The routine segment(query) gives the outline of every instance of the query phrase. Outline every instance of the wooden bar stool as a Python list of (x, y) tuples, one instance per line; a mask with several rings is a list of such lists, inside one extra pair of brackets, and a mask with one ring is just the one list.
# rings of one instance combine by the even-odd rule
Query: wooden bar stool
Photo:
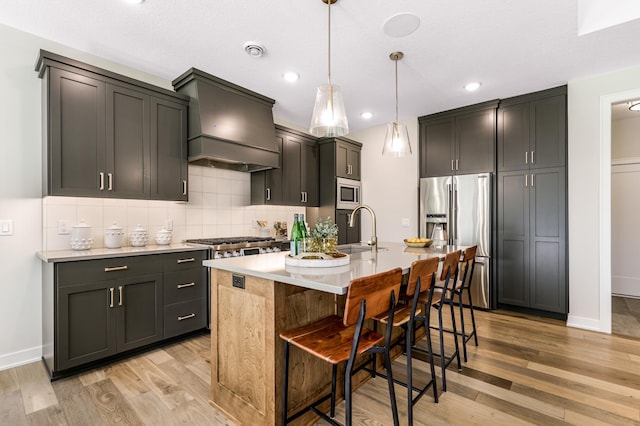
[[(457, 281), (454, 291), (454, 296), (457, 296), (460, 315), (461, 329), (461, 334), (463, 346), (463, 356), (464, 362), (467, 362), (467, 351), (466, 344), (473, 336), (476, 347), (478, 342), (473, 304), (472, 305), (471, 287), (475, 264), (475, 258), (477, 250), (477, 245), (468, 248), (464, 251), (463, 258), (460, 262), (460, 270), (463, 271), (461, 279)], [(465, 326), (463, 296), (466, 290), (468, 301), (468, 308), (470, 312), (472, 327), (472, 331), (468, 334), (466, 334)]]
[[(456, 358), (458, 370), (461, 370), (461, 363), (459, 351), (458, 336), (454, 310), (453, 295), (453, 291), (457, 282), (458, 274), (458, 266), (461, 256), (461, 250), (446, 254), (444, 259), (440, 278), (432, 287), (434, 292), (433, 300), (429, 307), (437, 310), (438, 314), (438, 326), (430, 326), (431, 329), (438, 330), (439, 334), (440, 352), (434, 355), (440, 358), (442, 377), (442, 386), (443, 392), (446, 392), (446, 369)], [(444, 344), (444, 332), (449, 332), (453, 334), (454, 340), (454, 350), (450, 356), (446, 356)], [(452, 326), (451, 330), (445, 329), (442, 316), (445, 305), (449, 305), (451, 316)]]
[[(363, 326), (364, 320), (385, 314), (389, 316), (389, 320), (393, 322), (395, 295), (399, 294), (403, 270), (396, 268), (392, 270), (352, 280), (349, 285), (343, 317), (332, 315), (304, 326), (282, 332), (280, 336), (284, 341), (284, 384), (282, 414), (282, 424), (285, 425), (310, 410), (334, 425), (340, 425), (333, 419), (335, 416), (337, 365), (346, 361), (344, 377), (345, 419), (347, 426), (351, 425), (352, 409), (351, 397), (352, 391), (351, 376), (374, 360), (370, 360), (354, 370), (354, 365), (357, 355), (365, 353), (377, 353), (385, 355), (385, 362), (394, 426), (399, 424), (389, 353), (391, 334), (391, 327), (388, 327), (384, 336)], [(288, 407), (288, 385), (289, 349), (292, 345), (332, 364), (331, 392), (291, 416), (287, 417)], [(331, 397), (331, 406), (329, 416), (319, 410), (317, 406)], [(384, 341), (383, 346), (378, 345)]]
[[(397, 380), (395, 382), (407, 387), (408, 415), (408, 424), (413, 425), (413, 407), (431, 386), (433, 392), (434, 402), (438, 403), (438, 395), (431, 338), (428, 327), (431, 309), (425, 309), (424, 315), (418, 305), (430, 306), (435, 303), (434, 298), (439, 299), (440, 293), (434, 291), (435, 278), (439, 264), (438, 257), (414, 261), (411, 266), (406, 291), (400, 298), (406, 303), (396, 305), (392, 325), (403, 327), (405, 335), (405, 350), (407, 365), (407, 382), (403, 383)], [(422, 388), (413, 387), (413, 355), (414, 351), (428, 356), (431, 377)], [(415, 331), (421, 324), (425, 327), (427, 349), (415, 346)], [(385, 317), (375, 318), (385, 324), (391, 323), (389, 318)], [(414, 398), (414, 392), (419, 392)]]

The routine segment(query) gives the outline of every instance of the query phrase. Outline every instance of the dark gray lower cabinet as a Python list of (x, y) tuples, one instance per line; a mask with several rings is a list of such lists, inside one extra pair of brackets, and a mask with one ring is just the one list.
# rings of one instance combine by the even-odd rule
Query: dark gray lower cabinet
[(566, 169), (563, 167), (503, 172), (498, 174), (498, 279), (499, 284), (498, 303), (563, 314), (567, 314), (566, 239)]
[[(134, 256), (128, 257), (56, 263), (52, 268), (45, 268), (43, 296), (43, 358), (53, 378), (66, 370), (196, 330), (207, 327), (207, 270), (201, 265), (208, 252), (202, 251)], [(46, 287), (53, 286), (53, 292)]]

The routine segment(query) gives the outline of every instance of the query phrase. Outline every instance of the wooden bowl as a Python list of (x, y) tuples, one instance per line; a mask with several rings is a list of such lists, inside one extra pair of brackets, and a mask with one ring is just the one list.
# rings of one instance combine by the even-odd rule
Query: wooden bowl
[(432, 240), (428, 240), (425, 242), (410, 242), (406, 239), (404, 239), (404, 244), (408, 247), (417, 248), (421, 248), (430, 246), (432, 244)]

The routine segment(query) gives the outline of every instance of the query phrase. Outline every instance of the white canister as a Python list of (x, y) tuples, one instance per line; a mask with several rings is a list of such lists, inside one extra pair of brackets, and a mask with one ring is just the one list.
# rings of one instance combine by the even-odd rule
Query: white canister
[(130, 239), (131, 245), (135, 247), (143, 247), (147, 244), (148, 240), (148, 234), (147, 230), (142, 227), (139, 223), (136, 228), (131, 232)]
[(116, 222), (113, 222), (112, 225), (105, 229), (104, 238), (105, 248), (121, 248), (123, 243), (124, 232), (122, 227), (117, 226)]
[(71, 234), (71, 248), (74, 250), (87, 250), (91, 248), (92, 244), (91, 227), (82, 220), (78, 224), (72, 227)]
[(160, 245), (167, 245), (171, 243), (172, 235), (171, 231), (167, 230), (164, 226), (162, 229), (156, 233), (155, 239), (157, 244)]

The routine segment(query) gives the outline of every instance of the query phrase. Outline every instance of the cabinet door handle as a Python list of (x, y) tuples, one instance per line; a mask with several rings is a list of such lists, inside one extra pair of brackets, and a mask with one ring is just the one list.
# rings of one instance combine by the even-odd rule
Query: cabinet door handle
[(108, 178), (108, 186), (107, 190), (110, 191), (114, 190), (113, 189), (113, 174), (111, 173), (109, 173), (107, 174)]
[(195, 262), (195, 258), (186, 258), (184, 259), (178, 259), (177, 262), (179, 264), (186, 263)]
[(456, 170), (459, 170), (459, 160), (457, 159), (455, 160)]
[(534, 152), (532, 149), (531, 154), (531, 164), (534, 164)]
[(451, 163), (451, 169), (452, 171), (456, 170), (454, 168), (454, 161), (452, 158)]
[(528, 164), (528, 151), (525, 151), (525, 164)]
[(270, 188), (267, 188), (267, 195), (266, 200), (269, 201), (271, 200), (271, 192)]
[(177, 317), (178, 321), (182, 321), (188, 319), (193, 318), (197, 315), (194, 313), (189, 314), (184, 316), (179, 316)]
[(197, 284), (194, 282), (190, 282), (192, 283), (178, 284), (177, 287), (179, 289), (186, 288), (195, 286)]
[(187, 182), (188, 181), (184, 180), (182, 182), (182, 186), (183, 192), (182, 190), (182, 195), (187, 195)]
[(525, 174), (525, 187), (528, 187), (528, 174)]
[(106, 267), (104, 268), (104, 272), (109, 272), (127, 270), (128, 268), (127, 264), (123, 266), (111, 267)]
[(534, 185), (534, 176), (535, 176), (532, 172), (531, 177), (531, 186), (533, 189)]
[(123, 286), (120, 286), (118, 287), (119, 291), (119, 301), (118, 306), (123, 306), (124, 301), (123, 298)]
[(99, 190), (104, 190), (104, 172), (100, 172), (99, 175)]
[(109, 288), (110, 298), (110, 302), (109, 307), (112, 308), (114, 307), (114, 288)]

